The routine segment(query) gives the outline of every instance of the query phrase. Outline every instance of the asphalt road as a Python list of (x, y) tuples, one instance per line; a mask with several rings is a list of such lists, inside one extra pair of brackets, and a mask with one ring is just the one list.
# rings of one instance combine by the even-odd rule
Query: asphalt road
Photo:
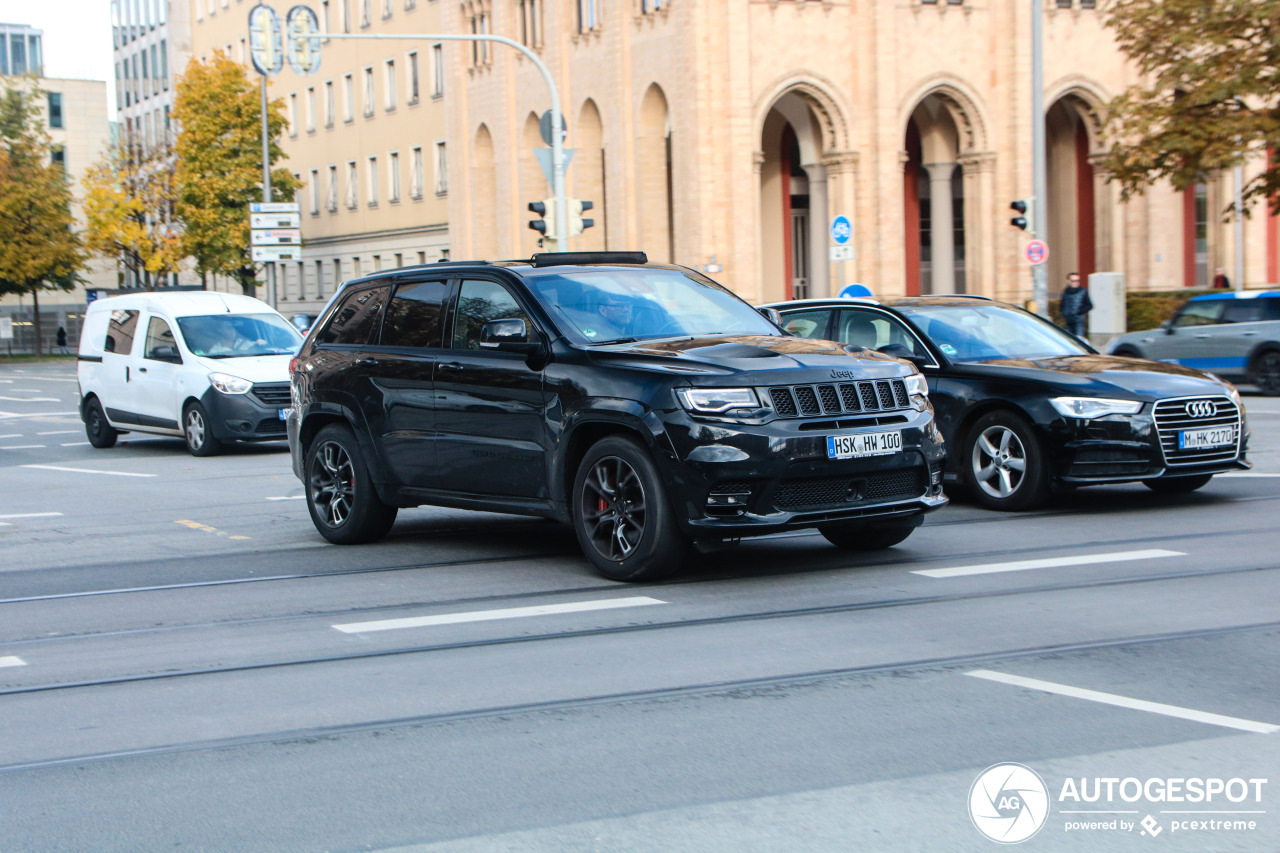
[[(970, 791), (985, 767), (1018, 761), (1040, 774), (1049, 811), (1025, 850), (1280, 850), (1280, 563), (1280, 399), (1246, 396), (1256, 468), (1186, 496), (1158, 496), (1141, 486), (1082, 489), (1033, 514), (997, 515), (957, 501), (900, 546), (876, 555), (846, 555), (811, 533), (772, 537), (698, 559), (687, 574), (661, 585), (622, 586), (594, 575), (567, 527), (508, 516), (433, 509), (406, 510), (385, 542), (346, 549), (325, 544), (312, 528), (283, 444), (232, 447), (223, 457), (193, 459), (179, 440), (129, 435), (110, 451), (89, 447), (77, 416), (73, 367), (46, 363), (0, 370), (0, 850), (844, 851), (997, 850), (978, 828), (1016, 833), (1036, 811), (1035, 791), (971, 820)], [(1211, 801), (1153, 799), (1174, 780), (1223, 780)], [(1087, 799), (1097, 779), (1136, 780), (1113, 795)]]

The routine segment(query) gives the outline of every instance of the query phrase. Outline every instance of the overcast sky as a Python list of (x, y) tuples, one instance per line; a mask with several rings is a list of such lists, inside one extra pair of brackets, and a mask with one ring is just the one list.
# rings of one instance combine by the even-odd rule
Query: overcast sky
[(30, 25), (43, 31), (43, 43), (45, 76), (55, 78), (93, 79), (107, 81), (108, 117), (115, 120), (115, 106), (109, 0), (0, 0), (0, 22)]

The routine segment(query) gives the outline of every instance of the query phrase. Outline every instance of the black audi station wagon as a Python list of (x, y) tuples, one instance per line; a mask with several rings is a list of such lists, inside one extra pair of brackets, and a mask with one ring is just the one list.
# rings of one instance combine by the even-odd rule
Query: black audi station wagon
[(340, 544), (374, 541), (391, 529), (399, 507), (435, 505), (547, 517), (572, 524), (587, 557), (605, 577), (638, 582), (677, 571), (694, 540), (710, 543), (815, 526), (833, 545), (856, 550), (884, 549), (904, 540), (928, 512), (946, 504), (941, 488), (943, 447), (922, 376), (911, 363), (872, 351), (787, 336), (772, 320), (700, 273), (682, 267), (647, 263), (644, 253), (544, 253), (522, 261), (443, 263), (392, 270), (348, 283), (316, 323), (290, 367), (294, 411), (287, 424), (294, 471), (304, 483), (311, 517), (323, 537)]

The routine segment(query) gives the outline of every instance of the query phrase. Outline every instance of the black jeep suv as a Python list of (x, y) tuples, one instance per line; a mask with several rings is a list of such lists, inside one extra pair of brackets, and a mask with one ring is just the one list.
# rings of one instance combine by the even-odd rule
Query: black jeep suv
[(348, 283), (316, 323), (290, 367), (294, 410), (287, 424), (294, 471), (304, 483), (311, 517), (323, 537), (340, 544), (374, 541), (389, 531), (399, 508), (427, 504), (541, 516), (572, 523), (587, 558), (608, 578), (638, 582), (678, 570), (691, 540), (721, 541), (814, 526), (836, 546), (861, 550), (887, 548), (904, 540), (928, 512), (947, 503), (941, 491), (943, 449), (923, 378), (911, 364), (869, 350), (787, 336), (768, 318), (700, 273), (677, 266), (648, 264), (643, 253), (560, 253), (507, 262), (453, 262), (391, 270)]

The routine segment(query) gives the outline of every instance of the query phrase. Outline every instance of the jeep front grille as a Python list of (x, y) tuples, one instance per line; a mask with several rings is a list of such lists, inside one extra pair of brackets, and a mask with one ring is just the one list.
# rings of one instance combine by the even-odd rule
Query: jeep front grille
[(814, 417), (834, 415), (876, 413), (909, 408), (909, 399), (903, 380), (895, 379), (773, 387), (768, 389), (768, 398), (778, 416), (783, 418)]

